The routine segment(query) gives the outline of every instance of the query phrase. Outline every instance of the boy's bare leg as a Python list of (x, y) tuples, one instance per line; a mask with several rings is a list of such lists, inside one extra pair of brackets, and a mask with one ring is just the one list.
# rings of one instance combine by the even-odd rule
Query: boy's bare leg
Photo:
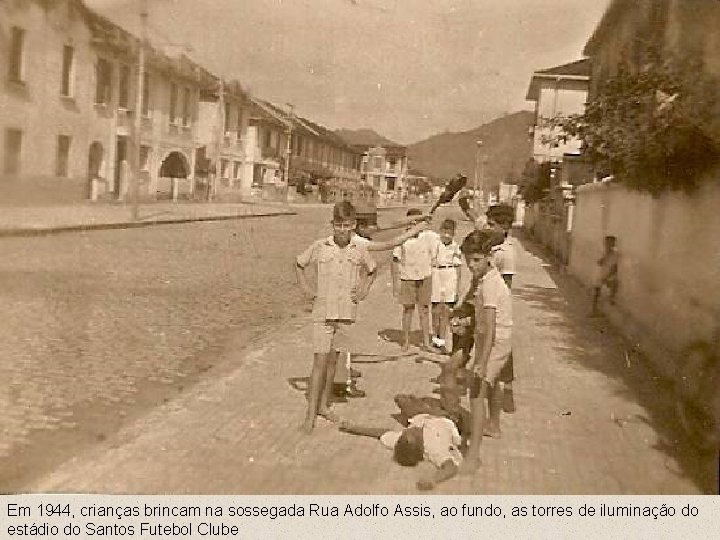
[(437, 334), (445, 343), (446, 351), (449, 343), (449, 322), (450, 306), (446, 303), (439, 303), (439, 313), (438, 320), (439, 330)]
[(475, 380), (474, 386), (471, 390), (471, 436), (468, 451), (463, 462), (461, 469), (461, 474), (471, 474), (478, 470), (481, 463), (480, 454), (481, 445), (485, 427), (485, 399), (488, 393), (487, 384), (484, 380)]
[(337, 419), (334, 414), (330, 411), (331, 402), (331, 398), (333, 394), (333, 387), (335, 378), (335, 374), (337, 366), (338, 350), (333, 350), (326, 355), (325, 379), (323, 380), (322, 391), (318, 406), (317, 414), (331, 421), (336, 421)]
[(501, 438), (500, 421), (500, 413), (502, 409), (503, 391), (499, 383), (496, 383), (488, 388), (488, 420), (485, 428), (484, 435), (495, 438)]
[(442, 303), (435, 303), (431, 305), (432, 315), (432, 327), (433, 335), (438, 337), (443, 338), (442, 321), (442, 307), (445, 305)]
[(427, 305), (417, 304), (418, 314), (422, 336), (423, 348), (428, 349), (430, 345), (429, 328), (429, 306)]
[(403, 334), (402, 339), (402, 350), (404, 351), (408, 350), (409, 346), (409, 338), (413, 315), (415, 307), (414, 305), (403, 305), (402, 330)]
[(325, 379), (327, 367), (327, 354), (323, 353), (315, 353), (313, 364), (308, 387), (308, 407), (305, 421), (303, 427), (306, 432), (310, 433), (314, 429), (316, 417), (318, 413), (320, 401), (325, 383)]

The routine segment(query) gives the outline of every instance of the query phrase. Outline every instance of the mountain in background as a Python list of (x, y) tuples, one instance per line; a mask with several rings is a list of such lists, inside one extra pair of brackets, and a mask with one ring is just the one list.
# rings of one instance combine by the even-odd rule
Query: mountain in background
[(387, 145), (392, 146), (398, 146), (398, 144), (388, 139), (369, 128), (355, 129), (357, 130), (345, 129), (339, 129), (335, 131), (335, 134), (342, 138), (348, 145), (376, 146), (383, 146)]
[(468, 187), (472, 187), (474, 178), (477, 148), (476, 141), (483, 140), (482, 151), (487, 157), (484, 175), (486, 188), (495, 189), (500, 182), (518, 183), (525, 164), (531, 155), (532, 139), (529, 135), (529, 128), (534, 123), (534, 112), (522, 111), (501, 117), (472, 130), (455, 133), (450, 132), (432, 136), (427, 139), (408, 146), (409, 168), (436, 179), (434, 183), (443, 183), (459, 172), (464, 172), (468, 178)]

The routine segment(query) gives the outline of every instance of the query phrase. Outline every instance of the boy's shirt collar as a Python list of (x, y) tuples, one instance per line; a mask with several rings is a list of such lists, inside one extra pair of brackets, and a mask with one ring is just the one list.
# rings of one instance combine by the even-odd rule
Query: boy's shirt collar
[[(360, 238), (357, 234), (353, 233), (347, 246), (344, 247), (357, 247), (358, 245), (357, 239)], [(326, 240), (324, 244), (342, 249), (334, 240), (334, 235), (330, 235)]]

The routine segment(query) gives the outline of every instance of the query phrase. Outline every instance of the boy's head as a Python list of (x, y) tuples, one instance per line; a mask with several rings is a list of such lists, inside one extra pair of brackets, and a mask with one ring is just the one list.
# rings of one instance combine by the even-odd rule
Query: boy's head
[(456, 229), (456, 222), (451, 219), (446, 219), (441, 224), (439, 233), (442, 242), (446, 245), (450, 244), (454, 237)]
[(424, 451), (422, 429), (414, 427), (404, 429), (395, 445), (393, 457), (396, 462), (403, 466), (415, 466), (423, 459)]
[(514, 218), (514, 208), (506, 204), (498, 204), (490, 207), (486, 213), (488, 228), (494, 231), (506, 233), (511, 229)]
[(615, 236), (609, 235), (604, 237), (604, 243), (606, 251), (610, 251), (616, 247), (617, 239)]
[(478, 278), (483, 276), (488, 270), (490, 259), (490, 255), (492, 248), (503, 243), (505, 239), (503, 233), (499, 233), (492, 230), (487, 229), (485, 230), (475, 230), (466, 236), (460, 248), (465, 258), (467, 265), (474, 277)]
[(333, 238), (336, 244), (343, 247), (348, 244), (357, 225), (356, 218), (356, 211), (353, 205), (348, 201), (342, 201), (334, 205), (332, 222), (333, 230)]

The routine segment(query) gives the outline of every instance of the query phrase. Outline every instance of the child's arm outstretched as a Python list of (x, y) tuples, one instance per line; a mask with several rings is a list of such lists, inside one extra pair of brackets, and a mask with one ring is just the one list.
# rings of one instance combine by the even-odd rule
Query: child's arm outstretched
[(430, 216), (419, 216), (418, 218), (424, 220), (418, 223), (417, 223), (405, 232), (398, 236), (388, 241), (369, 241), (366, 248), (370, 251), (382, 251), (390, 249), (400, 245), (409, 239), (415, 236), (428, 228), (426, 221), (430, 219)]
[(355, 425), (343, 422), (339, 427), (339, 431), (355, 435), (364, 436), (380, 439), (384, 434), (393, 430), (389, 428), (383, 428), (371, 427)]

